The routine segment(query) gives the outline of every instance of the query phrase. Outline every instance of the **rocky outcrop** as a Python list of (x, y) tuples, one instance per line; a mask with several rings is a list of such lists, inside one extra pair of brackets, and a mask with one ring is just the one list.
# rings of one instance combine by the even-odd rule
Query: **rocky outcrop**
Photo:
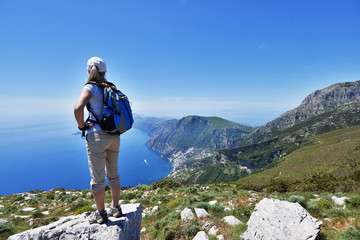
[(320, 230), (321, 230), (322, 222), (314, 218), (298, 203), (292, 203), (275, 199), (269, 199), (265, 198), (256, 205), (253, 213), (247, 223), (248, 227), (247, 231), (241, 236), (241, 240), (253, 240), (257, 239), (268, 240), (281, 239), (314, 240), (317, 236)]
[(86, 213), (75, 216), (64, 217), (59, 220), (48, 225), (37, 228), (21, 233), (9, 237), (9, 240), (41, 239), (50, 239), (48, 240), (63, 239), (69, 240), (76, 239), (105, 239), (114, 240), (118, 239), (125, 240), (133, 240), (140, 239), (141, 213), (142, 211), (141, 204), (126, 204), (121, 206), (124, 215), (120, 218), (116, 218), (110, 217), (106, 224), (89, 224), (86, 218), (90, 213)]
[(249, 139), (255, 142), (247, 142), (247, 144), (254, 143), (278, 132), (291, 127), (298, 123), (317, 115), (334, 110), (336, 108), (356, 103), (360, 103), (360, 80), (355, 82), (347, 82), (334, 84), (326, 88), (319, 90), (317, 90), (306, 97), (298, 107), (287, 112), (270, 122), (254, 131)]

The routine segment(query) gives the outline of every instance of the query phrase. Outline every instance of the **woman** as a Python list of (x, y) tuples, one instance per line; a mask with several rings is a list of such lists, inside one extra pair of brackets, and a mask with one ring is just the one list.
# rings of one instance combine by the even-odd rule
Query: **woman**
[[(118, 159), (120, 143), (120, 135), (111, 135), (102, 131), (99, 124), (93, 124), (85, 123), (84, 118), (84, 108), (88, 103), (91, 107), (90, 120), (96, 122), (96, 118), (101, 120), (103, 116), (103, 87), (108, 85), (105, 78), (106, 66), (105, 62), (100, 57), (91, 57), (87, 63), (87, 71), (89, 75), (88, 82), (83, 88), (74, 108), (74, 113), (79, 129), (87, 131), (86, 140), (86, 145), (88, 157), (88, 161), (91, 178), (90, 187), (96, 203), (97, 210), (88, 219), (90, 223), (106, 223), (108, 216), (121, 217), (122, 213), (119, 203), (120, 191), (120, 178), (118, 172)], [(112, 197), (112, 206), (107, 212), (104, 207), (105, 185), (105, 168), (107, 178), (110, 186)]]

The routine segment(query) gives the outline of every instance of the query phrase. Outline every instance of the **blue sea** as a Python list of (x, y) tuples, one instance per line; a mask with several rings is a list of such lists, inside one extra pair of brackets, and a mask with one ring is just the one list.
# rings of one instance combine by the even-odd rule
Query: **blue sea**
[[(6, 195), (34, 190), (49, 190), (53, 188), (62, 188), (74, 190), (79, 189), (89, 189), (90, 176), (89, 172), (85, 145), (86, 141), (79, 134), (76, 124), (64, 122), (62, 123), (42, 124), (0, 129), (0, 195)], [(133, 128), (121, 136), (121, 141), (118, 167), (122, 186), (136, 186), (140, 184), (150, 184), (161, 179), (170, 173), (173, 167), (169, 160), (161, 158), (160, 154), (148, 148), (145, 144), (150, 138), (145, 131)]]

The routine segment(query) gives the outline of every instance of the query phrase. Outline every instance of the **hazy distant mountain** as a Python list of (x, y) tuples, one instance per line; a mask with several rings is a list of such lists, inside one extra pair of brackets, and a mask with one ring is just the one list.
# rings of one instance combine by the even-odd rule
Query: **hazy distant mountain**
[(134, 127), (137, 128), (141, 129), (145, 131), (149, 134), (149, 135), (154, 136), (158, 135), (160, 132), (164, 131), (164, 129), (170, 128), (178, 121), (175, 119), (164, 118), (148, 117), (142, 117), (138, 115), (135, 116)]

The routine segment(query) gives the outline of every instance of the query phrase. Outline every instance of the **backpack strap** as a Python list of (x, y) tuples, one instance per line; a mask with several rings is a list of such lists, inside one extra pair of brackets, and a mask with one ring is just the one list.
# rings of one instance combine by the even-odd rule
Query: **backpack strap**
[[(88, 118), (85, 120), (85, 124), (96, 123), (94, 124), (99, 124), (100, 122), (99, 120), (93, 112), (89, 101), (86, 105), (87, 111), (88, 109), (89, 114)], [(99, 87), (103, 87), (95, 82), (88, 82), (84, 85), (86, 86), (88, 84), (94, 84), (98, 86)], [(95, 120), (91, 120), (90, 118), (90, 114), (91, 112), (94, 117), (95, 117), (96, 121)], [(82, 133), (82, 138), (86, 137), (85, 136), (85, 131), (87, 130), (83, 130)]]

